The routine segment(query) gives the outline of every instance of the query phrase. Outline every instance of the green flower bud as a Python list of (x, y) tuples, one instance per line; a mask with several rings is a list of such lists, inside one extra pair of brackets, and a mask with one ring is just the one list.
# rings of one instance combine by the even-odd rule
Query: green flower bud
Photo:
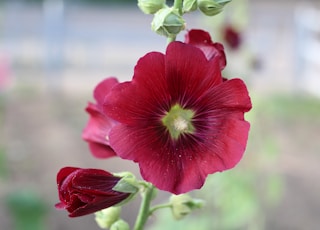
[(178, 220), (183, 218), (185, 216), (192, 212), (193, 210), (197, 208), (201, 208), (203, 205), (203, 201), (201, 200), (191, 198), (189, 195), (185, 194), (182, 194), (178, 195), (172, 195), (170, 199), (170, 201), (173, 217)]
[(197, 0), (185, 0), (183, 1), (183, 5), (182, 9), (183, 13), (186, 13), (191, 12), (197, 10)]
[(173, 37), (175, 36), (185, 28), (185, 22), (176, 9), (170, 8), (164, 8), (160, 10), (154, 15), (154, 18), (151, 24), (152, 30), (161, 35), (168, 37)]
[(209, 16), (213, 16), (222, 12), (224, 5), (225, 5), (231, 1), (232, 0), (198, 0), (198, 6), (201, 11), (206, 15)]
[(138, 0), (138, 6), (141, 10), (143, 12), (146, 14), (155, 14), (156, 12), (164, 7), (165, 7), (165, 0)]
[(112, 224), (112, 227), (111, 225), (110, 230), (130, 230), (129, 224), (123, 220), (121, 219), (119, 219), (119, 220)]
[(120, 207), (109, 207), (111, 208), (104, 209), (95, 213), (95, 220), (98, 226), (103, 229), (107, 229), (111, 227), (116, 221), (118, 221), (120, 215), (121, 209)]

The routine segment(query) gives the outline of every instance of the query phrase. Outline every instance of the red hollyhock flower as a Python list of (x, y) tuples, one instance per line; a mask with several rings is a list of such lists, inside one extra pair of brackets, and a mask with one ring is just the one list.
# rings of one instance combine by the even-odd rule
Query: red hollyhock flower
[(142, 177), (160, 189), (177, 194), (184, 193), (202, 186), (208, 174), (229, 169), (235, 166), (241, 159), (246, 147), (249, 128), (249, 123), (244, 120), (244, 113), (251, 109), (251, 102), (244, 82), (240, 79), (224, 80), (221, 75), (221, 59), (220, 55), (214, 55), (208, 59), (205, 52), (193, 45), (176, 42), (171, 42), (168, 46), (165, 54), (154, 52), (149, 53), (140, 59), (136, 65), (132, 81), (118, 84), (106, 95), (103, 108), (106, 115), (119, 122), (110, 131), (110, 145), (120, 157), (138, 162)]
[(185, 37), (185, 43), (193, 45), (201, 49), (204, 53), (208, 60), (213, 59), (211, 58), (218, 57), (219, 59), (219, 64), (221, 71), (226, 65), (226, 58), (223, 45), (220, 43), (215, 42), (217, 43), (212, 42), (211, 38), (209, 33), (205, 31), (193, 29), (188, 32)]
[(66, 167), (61, 169), (57, 175), (57, 181), (60, 203), (56, 204), (56, 208), (66, 209), (69, 213), (69, 217), (76, 217), (93, 213), (100, 210), (110, 207), (119, 203), (127, 198), (131, 193), (125, 193), (112, 190), (114, 186), (118, 183), (121, 178), (113, 176), (111, 173), (97, 169), (85, 169), (70, 167)]
[(89, 148), (92, 153), (95, 157), (102, 158), (106, 158), (111, 157), (116, 155), (112, 148), (109, 145), (109, 138), (108, 136), (111, 128), (116, 122), (112, 119), (104, 115), (101, 108), (105, 96), (111, 89), (111, 88), (118, 84), (117, 78), (108, 78), (103, 81), (97, 85), (94, 91), (94, 97), (98, 104), (88, 103), (86, 110), (90, 115), (90, 118), (82, 134), (83, 139), (88, 142)]
[(228, 46), (232, 49), (236, 50), (237, 49), (240, 47), (242, 40), (239, 31), (237, 31), (234, 27), (230, 25), (226, 25), (223, 29), (223, 38)]

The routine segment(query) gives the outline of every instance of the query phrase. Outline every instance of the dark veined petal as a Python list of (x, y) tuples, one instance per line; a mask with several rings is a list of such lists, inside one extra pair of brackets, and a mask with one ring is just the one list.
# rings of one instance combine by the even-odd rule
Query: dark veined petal
[(100, 106), (103, 104), (105, 96), (109, 93), (112, 88), (119, 83), (117, 79), (113, 77), (109, 77), (100, 82), (95, 88), (93, 94), (94, 97), (97, 102), (97, 105)]
[(157, 52), (150, 52), (139, 60), (135, 68), (134, 76), (131, 82), (127, 82), (121, 83), (112, 89), (111, 93), (106, 96), (103, 108), (105, 113), (116, 121), (128, 124), (133, 123), (140, 122), (144, 123), (149, 121), (142, 119), (152, 113), (160, 111), (164, 111), (167, 107), (166, 102), (171, 99), (167, 89), (165, 76), (164, 55)]
[(119, 177), (115, 177), (110, 173), (103, 170), (93, 169), (82, 169), (84, 170), (79, 170), (77, 175), (76, 175), (72, 181), (72, 187), (80, 190), (84, 192), (88, 191), (91, 194), (108, 194), (113, 193), (112, 189), (117, 183), (120, 179)]
[(90, 202), (82, 206), (78, 204), (74, 209), (70, 212), (69, 217), (77, 217), (94, 213), (95, 212), (99, 211), (106, 208), (111, 207), (121, 202), (127, 198), (128, 198), (130, 194), (128, 193), (123, 193), (121, 194), (109, 195), (107, 200), (105, 197), (96, 197)]
[[(198, 130), (197, 134), (200, 139), (205, 141), (204, 146), (208, 146), (208, 150), (212, 151), (205, 154), (208, 159), (212, 158), (212, 161), (204, 160), (200, 156), (196, 158), (199, 164), (206, 174), (229, 169), (235, 166), (241, 159), (247, 144), (248, 133), (250, 126), (248, 122), (244, 120), (244, 113), (250, 110), (252, 106), (250, 98), (246, 87), (243, 81), (239, 79), (231, 79), (223, 82), (221, 85), (214, 87), (208, 91), (206, 95), (198, 101), (200, 108), (197, 113), (194, 123)], [(213, 165), (207, 162), (216, 162)], [(203, 165), (207, 163), (207, 168)]]
[(178, 42), (173, 42), (168, 47), (166, 53), (166, 77), (168, 88), (168, 92), (170, 93), (173, 103), (180, 103), (183, 107), (187, 107), (194, 102), (206, 92), (209, 88), (222, 82), (222, 78), (217, 59), (208, 61), (200, 50), (193, 46)]

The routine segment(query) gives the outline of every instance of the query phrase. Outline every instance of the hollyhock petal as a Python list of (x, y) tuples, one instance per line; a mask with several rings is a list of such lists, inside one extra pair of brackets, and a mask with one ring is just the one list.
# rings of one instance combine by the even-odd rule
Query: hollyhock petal
[[(195, 100), (200, 97), (205, 91), (213, 85), (221, 83), (222, 81), (221, 73), (218, 67), (218, 62), (214, 60), (210, 62), (206, 59), (201, 51), (195, 47), (178, 42), (176, 42), (169, 45), (166, 52), (166, 69), (168, 89), (173, 101), (181, 103), (183, 105), (187, 103), (193, 103), (189, 100)], [(194, 65), (194, 60), (197, 60), (197, 65)]]
[[(247, 144), (248, 132), (250, 127), (249, 123), (244, 120), (244, 112), (249, 111), (252, 107), (250, 98), (245, 85), (243, 81), (239, 79), (233, 79), (224, 82), (219, 87), (215, 87), (208, 91), (207, 95), (197, 102), (202, 105), (203, 110), (198, 112), (195, 118), (195, 126), (199, 127), (199, 129), (202, 127), (211, 128), (209, 132), (203, 130), (198, 130), (199, 134), (198, 134), (203, 140), (207, 140), (206, 146), (210, 146), (210, 149), (214, 149), (217, 151), (213, 154), (206, 154), (207, 158), (213, 157), (215, 163), (213, 167), (210, 163), (207, 168), (202, 165), (207, 162), (199, 157), (195, 159), (203, 166), (200, 167), (208, 173), (225, 170), (234, 167), (240, 160)], [(203, 133), (207, 133), (204, 137)], [(202, 122), (206, 124), (201, 124)]]
[(206, 167), (201, 167), (208, 173), (212, 173), (217, 171), (221, 171), (232, 168), (240, 161), (242, 157), (245, 150), (248, 136), (248, 133), (250, 126), (248, 122), (235, 119), (228, 119), (223, 122), (220, 135), (216, 135), (215, 140), (219, 140), (218, 141), (211, 140), (217, 150), (216, 154), (217, 156), (216, 160), (215, 168), (209, 165)]
[[(120, 122), (130, 124), (128, 123), (136, 122), (151, 111), (167, 109), (166, 105), (164, 105), (165, 101), (169, 100), (170, 95), (166, 93), (167, 91), (167, 87), (164, 76), (164, 54), (153, 52), (147, 54), (139, 60), (135, 68), (134, 76), (131, 82), (127, 82), (121, 83), (112, 89), (112, 92), (105, 99), (104, 105), (103, 107), (105, 114)], [(162, 108), (162, 106), (166, 107)]]
[(115, 196), (109, 196), (110, 199), (105, 199), (95, 198), (91, 203), (87, 203), (86, 205), (81, 206), (81, 202), (77, 203), (79, 204), (69, 211), (70, 212), (69, 217), (77, 217), (94, 213), (103, 209), (105, 209), (100, 207), (111, 207), (119, 203), (124, 200), (128, 197), (128, 194), (126, 194), (122, 196), (117, 195), (119, 196), (113, 195)]
[(105, 115), (102, 111), (102, 105), (105, 97), (111, 90), (114, 87), (118, 84), (118, 80), (112, 77), (104, 80), (97, 85), (94, 91), (94, 97), (98, 104), (88, 103), (86, 110), (90, 116), (87, 124), (82, 133), (82, 138), (88, 142), (89, 148), (91, 152), (95, 157), (100, 158), (108, 158), (117, 155), (109, 145), (108, 135), (111, 128), (116, 122), (112, 119)]
[[(91, 194), (97, 194), (95, 193), (104, 194), (108, 194), (113, 192), (112, 188), (116, 185), (119, 180), (119, 178), (114, 176), (110, 173), (103, 170), (92, 169), (89, 169), (85, 170), (79, 171), (78, 175), (74, 177), (73, 181), (72, 179), (73, 188), (81, 189), (83, 191), (90, 191)], [(105, 179), (108, 178), (108, 180)]]
[(226, 65), (226, 58), (223, 45), (219, 43), (216, 43), (212, 42), (210, 34), (208, 32), (201, 30), (193, 29), (188, 32), (185, 37), (185, 43), (193, 45), (196, 47), (200, 48), (204, 53), (207, 58), (207, 59), (218, 58), (220, 67), (221, 71)]
[(95, 100), (96, 100), (98, 105), (102, 105), (104, 101), (105, 96), (113, 87), (119, 83), (117, 79), (113, 77), (108, 77), (110, 78), (107, 78), (102, 81), (95, 87), (93, 95), (94, 95)]
[(115, 156), (116, 156), (116, 154), (113, 149), (109, 146), (109, 142), (108, 145), (104, 144), (97, 143), (93, 142), (89, 142), (88, 144), (90, 152), (97, 158), (103, 159), (105, 158), (109, 158)]
[(108, 135), (110, 130), (115, 123), (115, 121), (111, 119), (106, 117), (99, 109), (97, 105), (89, 103), (86, 110), (90, 115), (89, 121), (88, 122), (82, 133), (82, 138), (88, 142), (91, 151), (94, 156), (98, 158), (106, 158), (111, 157), (116, 155), (115, 153), (109, 145)]
[[(199, 103), (202, 103), (203, 107), (216, 112), (216, 116), (222, 116), (227, 115), (222, 113), (221, 114), (221, 110), (228, 110), (231, 112), (237, 111), (245, 112), (249, 111), (252, 107), (251, 100), (244, 82), (240, 79), (233, 79), (225, 81), (221, 84), (212, 88), (206, 92), (206, 94), (203, 98), (198, 100)], [(243, 118), (243, 112), (242, 115)]]

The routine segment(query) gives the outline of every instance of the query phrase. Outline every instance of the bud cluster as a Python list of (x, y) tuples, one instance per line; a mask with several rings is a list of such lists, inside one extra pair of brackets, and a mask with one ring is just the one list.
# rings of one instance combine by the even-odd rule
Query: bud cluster
[(168, 37), (174, 37), (183, 30), (185, 29), (185, 22), (182, 16), (184, 13), (188, 13), (194, 11), (198, 9), (203, 13), (208, 16), (213, 16), (219, 13), (223, 10), (224, 5), (225, 5), (232, 0), (183, 0), (181, 6), (179, 7), (174, 6), (170, 7), (166, 4), (166, 0), (138, 0), (138, 7), (146, 14), (153, 14), (154, 16), (151, 26), (152, 30), (161, 35)]

